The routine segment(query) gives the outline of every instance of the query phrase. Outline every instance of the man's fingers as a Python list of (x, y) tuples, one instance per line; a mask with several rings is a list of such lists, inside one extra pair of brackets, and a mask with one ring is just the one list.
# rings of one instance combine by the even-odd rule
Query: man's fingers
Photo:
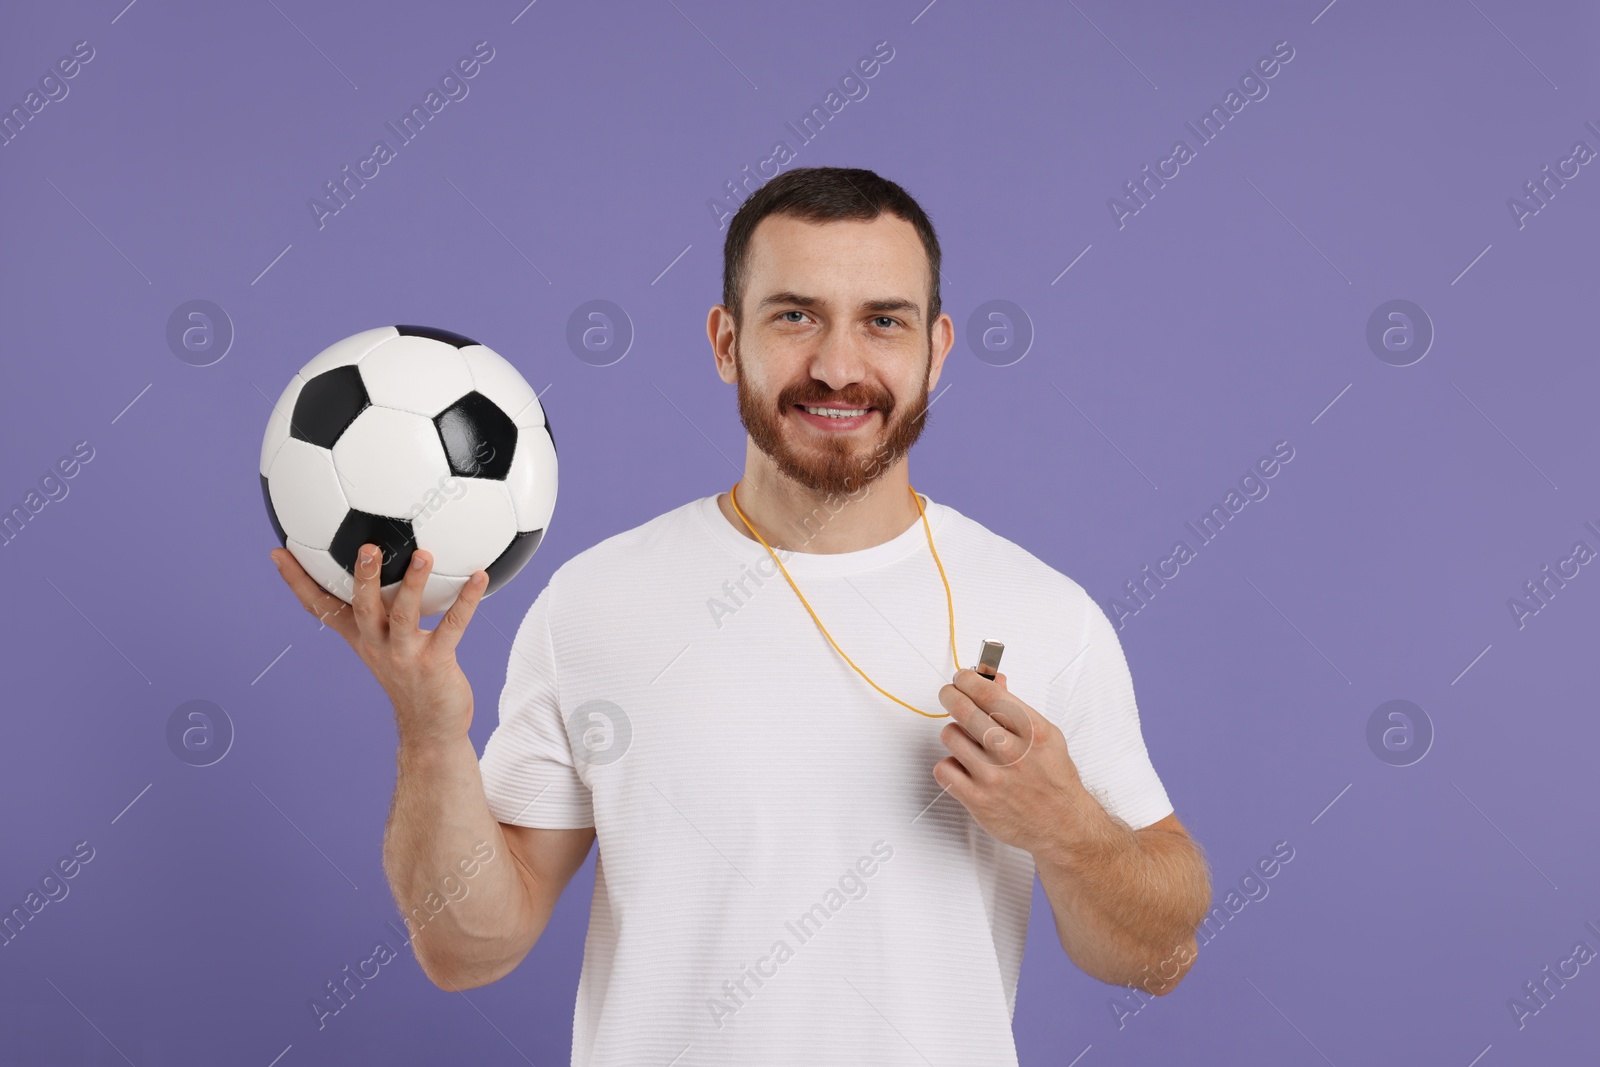
[[(993, 764), (1004, 766), (1019, 762), (1044, 738), (1042, 730), (1045, 721), (1021, 701), (1011, 696), (1003, 672), (988, 680), (996, 683), (1003, 698), (987, 685), (980, 686), (964, 677), (968, 672), (964, 670), (957, 674), (960, 684), (953, 683), (941, 691), (941, 698), (954, 721), (964, 729), (967, 735), (990, 756)], [(970, 695), (962, 686), (975, 690), (977, 697)]]
[(414, 550), (400, 587), (389, 606), (388, 617), (391, 635), (400, 634), (410, 637), (417, 633), (423, 592), (432, 562), (431, 555), (421, 550)]
[(965, 806), (969, 804), (974, 780), (958, 758), (952, 755), (944, 758), (935, 763), (931, 774), (935, 782)]
[(991, 738), (975, 741), (960, 725), (948, 724), (941, 730), (940, 740), (971, 778), (980, 781), (989, 781), (990, 768), (1004, 760), (988, 749)]
[[(958, 685), (953, 682), (940, 689), (940, 700), (952, 719), (965, 729), (969, 736), (976, 740), (981, 737), (984, 731), (992, 727), (994, 722), (989, 713)], [(975, 671), (965, 669), (957, 674), (957, 679), (967, 672), (977, 676)], [(963, 679), (962, 684), (970, 684)]]
[(353, 640), (358, 632), (350, 606), (340, 599), (327, 592), (308, 575), (293, 554), (286, 549), (280, 548), (271, 552), (271, 557), (277, 566), (280, 574), (305, 609), (349, 641)]
[(447, 611), (433, 632), (431, 643), (437, 645), (442, 652), (453, 652), (464, 632), (484, 594), (488, 581), (487, 572), (480, 570), (472, 574), (452, 605)]
[[(994, 697), (983, 696), (984, 704), (980, 704), (976, 698), (970, 698), (980, 713), (986, 715), (992, 722), (997, 723), (1023, 738), (1031, 738), (1033, 731), (1032, 723), (1028, 718), (1025, 710), (1019, 707), (1017, 702)], [(1006, 684), (1006, 674), (998, 672), (993, 679), (988, 679), (1000, 687), (1001, 692), (1009, 697), (1009, 688)], [(984, 687), (978, 687), (980, 695), (989, 691)]]
[(989, 713), (991, 719), (1019, 737), (1031, 738), (1034, 732), (1034, 724), (1028, 716), (1025, 708), (1017, 705), (1005, 705), (997, 707)]
[(380, 593), (381, 550), (374, 544), (366, 543), (359, 550), (355, 567), (353, 605), (356, 622), (363, 636), (372, 642), (382, 642), (387, 636), (388, 628), (386, 612)]

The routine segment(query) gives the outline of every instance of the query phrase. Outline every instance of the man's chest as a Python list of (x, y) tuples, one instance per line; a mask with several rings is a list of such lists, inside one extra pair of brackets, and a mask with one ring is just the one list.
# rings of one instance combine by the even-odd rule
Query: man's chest
[(809, 585), (805, 592), (814, 617), (787, 586), (767, 585), (716, 626), (688, 607), (669, 618), (635, 619), (585, 648), (564, 651), (561, 696), (576, 768), (595, 798), (597, 819), (663, 798), (726, 813), (735, 809), (779, 823), (787, 816), (842, 818), (870, 806), (915, 814), (939, 796), (932, 766), (950, 754), (938, 735), (951, 721), (939, 695), (957, 668), (973, 666), (982, 638), (998, 638), (1008, 645), (1003, 669), (1011, 693), (1039, 708), (1063, 658), (1058, 645), (1029, 638), (1029, 620), (1006, 621), (1004, 606), (991, 598), (958, 599), (955, 653), (943, 588), (906, 590), (855, 578)]

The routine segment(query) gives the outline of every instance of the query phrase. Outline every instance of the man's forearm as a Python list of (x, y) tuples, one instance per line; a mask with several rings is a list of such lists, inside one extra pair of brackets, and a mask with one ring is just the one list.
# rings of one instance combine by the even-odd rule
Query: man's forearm
[(1086, 792), (1078, 803), (1083, 810), (1078, 837), (1034, 852), (1040, 880), (1052, 906), (1059, 938), (1070, 958), (1085, 972), (1104, 982), (1136, 986), (1156, 996), (1169, 991), (1193, 963), (1196, 951), (1194, 931), (1209, 907), (1210, 887), (1204, 859), (1186, 835), (1163, 830), (1133, 830), (1107, 812)]
[(389, 884), (411, 932), (413, 949), (426, 974), (441, 987), (483, 985), (510, 970), (537, 935), (525, 884), (504, 840), (502, 830), (487, 806), (476, 755), (469, 736), (451, 740), (401, 741), (397, 757), (397, 783), (384, 838), (383, 861)]

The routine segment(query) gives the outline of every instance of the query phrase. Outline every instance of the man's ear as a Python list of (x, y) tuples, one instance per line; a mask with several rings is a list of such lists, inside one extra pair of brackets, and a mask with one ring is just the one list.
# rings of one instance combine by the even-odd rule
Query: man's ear
[(725, 357), (720, 351), (719, 344), (724, 333), (733, 333), (731, 323), (731, 314), (722, 304), (713, 306), (708, 313), (707, 324), (707, 333), (711, 346), (718, 376), (727, 384), (734, 384), (737, 380), (737, 364), (733, 356), (735, 342), (732, 336), (728, 337), (728, 352)]

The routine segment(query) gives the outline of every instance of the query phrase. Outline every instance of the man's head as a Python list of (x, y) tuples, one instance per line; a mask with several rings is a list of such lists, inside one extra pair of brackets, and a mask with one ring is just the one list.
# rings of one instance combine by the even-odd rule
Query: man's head
[[(740, 417), (757, 448), (787, 477), (819, 494), (855, 494), (900, 462), (925, 427), (928, 396), (953, 341), (953, 324), (940, 310), (937, 237), (924, 211), (901, 187), (867, 170), (819, 167), (794, 169), (768, 182), (742, 205), (731, 221), (725, 242), (723, 303), (712, 309), (707, 326), (723, 381), (737, 383)], [(805, 413), (803, 406), (869, 410), (864, 417), (838, 421)]]

